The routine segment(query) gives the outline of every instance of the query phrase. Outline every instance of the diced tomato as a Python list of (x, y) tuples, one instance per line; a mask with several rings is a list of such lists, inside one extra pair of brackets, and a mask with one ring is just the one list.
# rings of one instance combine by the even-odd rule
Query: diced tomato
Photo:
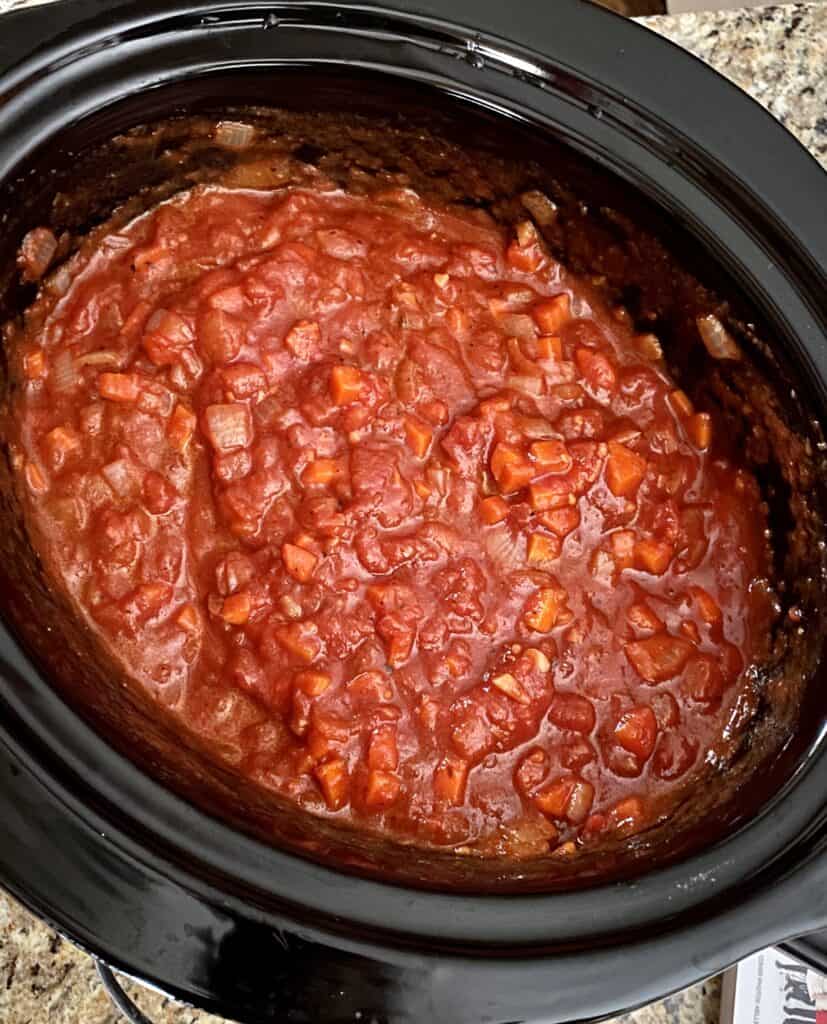
[(249, 409), (246, 405), (238, 403), (207, 405), (204, 414), (204, 431), (208, 439), (216, 450), (222, 452), (250, 446), (253, 438), (253, 427)]
[(639, 487), (645, 475), (647, 466), (645, 459), (625, 446), (616, 442), (608, 442), (609, 453), (606, 465), (606, 481), (612, 493), (619, 497), (626, 497), (634, 494)]
[(520, 762), (515, 772), (515, 781), (517, 785), (524, 793), (529, 794), (544, 781), (549, 769), (549, 756), (542, 748), (533, 748)]
[(329, 458), (321, 458), (313, 461), (305, 468), (302, 474), (302, 482), (305, 486), (314, 485), (327, 485), (341, 478), (344, 469), (341, 460)]
[(301, 320), (292, 326), (285, 336), (284, 343), (286, 348), (297, 358), (303, 361), (308, 362), (319, 355), (321, 350), (321, 329), (318, 323), (313, 321)]
[(691, 401), (684, 391), (680, 389), (676, 389), (670, 393), (669, 398), (670, 403), (675, 411), (682, 417), (690, 417), (694, 412), (694, 407)]
[(635, 567), (653, 575), (663, 575), (668, 568), (673, 554), (673, 548), (669, 543), (655, 538), (648, 538), (635, 541), (634, 555)]
[(527, 551), (528, 561), (534, 563), (540, 563), (553, 560), (559, 557), (562, 551), (562, 544), (560, 538), (539, 533), (534, 533), (529, 536)]
[(708, 592), (699, 586), (694, 586), (690, 588), (690, 593), (697, 605), (700, 614), (706, 624), (713, 625), (718, 625), (722, 620), (722, 616), (721, 609)]
[(571, 485), (567, 479), (554, 477), (530, 484), (529, 492), (531, 508), (537, 511), (544, 511), (557, 509), (567, 506), (574, 506), (576, 501), (575, 497), (571, 490)]
[(506, 254), (506, 259), (510, 266), (525, 273), (530, 273), (539, 269), (543, 265), (544, 255), (542, 249), (536, 242), (526, 245), (521, 245), (518, 239), (509, 245)]
[(574, 823), (579, 823), (586, 820), (594, 798), (594, 789), (591, 784), (572, 776), (561, 778), (546, 786), (534, 797), (534, 801), (540, 811), (549, 817), (558, 820), (568, 819)]
[(628, 797), (618, 802), (609, 812), (609, 819), (614, 828), (621, 834), (628, 835), (640, 830), (644, 823), (645, 813), (644, 802), (638, 797)]
[(537, 517), (540, 522), (559, 537), (564, 538), (580, 525), (580, 513), (576, 506), (567, 506), (538, 513)]
[(683, 689), (695, 702), (708, 705), (716, 705), (720, 700), (725, 688), (725, 681), (720, 667), (709, 655), (697, 654), (691, 657), (686, 666), (683, 683)]
[(304, 583), (308, 582), (312, 577), (319, 559), (314, 553), (294, 544), (286, 543), (282, 545), (282, 558), (286, 569), (294, 579)]
[(367, 807), (372, 809), (389, 806), (397, 800), (401, 790), (401, 783), (398, 777), (391, 772), (379, 770), (371, 770), (368, 775), (368, 779), (365, 797), (365, 803)]
[(489, 525), (493, 525), (501, 522), (506, 519), (509, 513), (509, 505), (504, 499), (498, 496), (492, 496), (482, 500), (479, 507), (480, 511), (480, 516), (483, 522)]
[(184, 630), (191, 633), (197, 632), (200, 628), (200, 617), (197, 609), (194, 604), (188, 603), (182, 607), (176, 619), (176, 623)]
[(547, 440), (532, 443), (530, 447), (531, 454), (534, 458), (539, 476), (547, 473), (556, 474), (565, 474), (572, 468), (573, 460), (565, 444), (558, 440)]
[(248, 363), (237, 363), (224, 369), (221, 375), (228, 398), (238, 400), (249, 399), (265, 391), (267, 386), (265, 375), (258, 366)]
[(44, 440), (50, 463), (53, 472), (59, 471), (64, 465), (68, 457), (80, 450), (81, 446), (81, 439), (73, 429), (65, 427), (56, 427), (47, 434)]
[(613, 394), (617, 387), (617, 376), (614, 368), (605, 354), (590, 348), (580, 347), (575, 350), (575, 361), (581, 373), (592, 392)]
[(627, 610), (627, 618), (630, 624), (636, 629), (643, 631), (659, 632), (665, 628), (663, 622), (645, 602), (641, 602), (631, 605)]
[(315, 766), (314, 771), (329, 809), (335, 811), (342, 809), (348, 801), (350, 784), (349, 775), (345, 761), (341, 758), (333, 758)]
[(687, 421), (686, 426), (687, 432), (694, 445), (701, 450), (705, 450), (709, 448), (712, 442), (712, 422), (711, 417), (708, 413), (702, 412), (694, 415)]
[(469, 766), (467, 762), (448, 755), (439, 763), (434, 774), (433, 784), (435, 797), (440, 801), (456, 806), (463, 804)]
[(308, 663), (312, 662), (320, 653), (321, 647), (316, 627), (308, 623), (299, 622), (283, 626), (276, 629), (275, 634), (276, 638), (282, 647), (302, 661)]
[(246, 326), (244, 321), (221, 309), (211, 309), (201, 316), (197, 325), (197, 336), (200, 348), (210, 361), (218, 365), (229, 363), (239, 355), (246, 333)]
[(143, 492), (145, 504), (148, 511), (154, 515), (163, 515), (170, 511), (174, 504), (177, 497), (177, 493), (171, 483), (162, 475), (151, 470), (145, 476), (143, 482)]
[(588, 698), (574, 693), (557, 692), (554, 697), (549, 714), (551, 721), (560, 728), (585, 734), (591, 733), (594, 728), (596, 721), (594, 706)]
[(563, 350), (562, 339), (557, 336), (543, 335), (536, 339), (533, 344), (535, 355), (538, 360), (548, 359), (561, 361), (563, 357)]
[(43, 379), (47, 374), (47, 362), (45, 353), (42, 349), (38, 348), (25, 353), (23, 360), (23, 367), (25, 376), (29, 380), (34, 380)]
[(248, 621), (252, 608), (252, 603), (249, 594), (242, 592), (231, 595), (224, 599), (221, 610), (221, 618), (230, 625), (243, 625)]
[(644, 706), (633, 708), (623, 714), (615, 726), (614, 735), (623, 748), (638, 757), (641, 762), (645, 762), (653, 751), (657, 737), (658, 728), (654, 713), (650, 707)]
[(346, 365), (336, 365), (331, 372), (331, 393), (334, 403), (339, 406), (347, 405), (360, 399), (364, 382), (363, 374), (358, 368)]
[(405, 417), (403, 422), (408, 446), (417, 458), (425, 459), (433, 437), (433, 431), (420, 421), (412, 417)]
[(140, 395), (140, 387), (137, 379), (133, 374), (104, 372), (98, 376), (98, 389), (102, 397), (112, 401), (127, 403), (135, 403)]
[(523, 613), (523, 620), (529, 628), (537, 632), (547, 633), (554, 627), (564, 603), (564, 595), (560, 590), (553, 588), (540, 588), (529, 598)]
[(183, 453), (186, 449), (193, 435), (196, 424), (196, 416), (190, 409), (183, 405), (177, 404), (167, 425), (167, 437), (172, 447), (176, 450)]
[(691, 620), (684, 620), (680, 626), (680, 632), (697, 645), (701, 642), (701, 638), (699, 630), (696, 624)]
[(297, 673), (294, 679), (296, 687), (310, 697), (315, 697), (319, 696), (327, 690), (331, 684), (332, 680), (329, 674), (319, 671), (305, 670)]
[(570, 300), (568, 294), (562, 293), (550, 299), (536, 304), (532, 310), (532, 314), (538, 326), (544, 335), (556, 335), (563, 326), (571, 319)]
[(396, 727), (385, 725), (377, 728), (371, 735), (368, 746), (367, 759), (368, 766), (373, 769), (391, 772), (396, 771), (399, 761), (399, 756), (396, 735)]
[(639, 675), (646, 681), (652, 683), (665, 682), (679, 674), (695, 648), (687, 639), (664, 633), (659, 633), (651, 637), (625, 644), (625, 653)]

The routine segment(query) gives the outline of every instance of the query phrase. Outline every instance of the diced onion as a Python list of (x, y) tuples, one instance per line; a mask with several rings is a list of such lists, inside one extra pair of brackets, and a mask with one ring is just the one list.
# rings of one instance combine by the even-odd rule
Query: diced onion
[(710, 355), (716, 359), (739, 360), (741, 356), (740, 349), (735, 341), (718, 318), (712, 314), (696, 318), (698, 329), (705, 346)]
[(59, 392), (66, 392), (72, 390), (78, 382), (78, 375), (75, 361), (70, 351), (63, 349), (54, 359), (51, 381), (53, 388)]
[(509, 334), (521, 338), (536, 338), (538, 331), (537, 326), (533, 318), (527, 314), (511, 313), (506, 313), (497, 316), (497, 322), (500, 327)]
[(534, 396), (538, 396), (543, 393), (544, 383), (543, 378), (538, 376), (518, 375), (511, 375), (506, 378), (506, 386), (522, 393)]
[(550, 423), (546, 420), (539, 417), (528, 417), (520, 421), (520, 431), (526, 439), (533, 440), (540, 440), (552, 438), (558, 436)]
[(230, 149), (243, 149), (248, 147), (252, 142), (255, 136), (255, 127), (244, 123), (231, 121), (221, 121), (216, 125), (215, 138), (218, 144)]
[(78, 357), (76, 361), (76, 366), (119, 366), (122, 360), (121, 354), (113, 350), (97, 350)]
[(543, 193), (537, 190), (533, 190), (522, 194), (521, 199), (522, 203), (537, 223), (544, 226), (551, 224), (556, 218), (558, 211), (556, 204)]
[(101, 472), (109, 485), (116, 494), (123, 497), (134, 492), (136, 481), (133, 467), (127, 459), (119, 459), (103, 466)]
[(514, 534), (509, 526), (500, 523), (498, 527), (485, 531), (483, 543), (489, 557), (497, 568), (504, 572), (525, 568), (525, 559), (519, 537)]
[(24, 237), (20, 249), (19, 262), (25, 280), (30, 281), (38, 280), (45, 272), (52, 260), (57, 250), (58, 242), (52, 231), (47, 228), (40, 227), (32, 230)]

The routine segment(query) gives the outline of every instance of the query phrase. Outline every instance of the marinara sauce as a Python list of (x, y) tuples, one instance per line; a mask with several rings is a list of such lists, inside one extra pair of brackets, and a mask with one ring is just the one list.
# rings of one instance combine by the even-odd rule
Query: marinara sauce
[(359, 197), (320, 189), (253, 191), (210, 187), (183, 194), (88, 247), (62, 275), (58, 296), (47, 291), (15, 346), (17, 441), (12, 452), (44, 561), (88, 624), (155, 702), (235, 770), (312, 812), (405, 840), (515, 856), (562, 852), (667, 819), (705, 763), (714, 764), (760, 643), (766, 607), (765, 544), (756, 482), (727, 457), (713, 420), (670, 381), (655, 338), (640, 335), (546, 253), (530, 221), (510, 236), (487, 220), (430, 207), (405, 189)]

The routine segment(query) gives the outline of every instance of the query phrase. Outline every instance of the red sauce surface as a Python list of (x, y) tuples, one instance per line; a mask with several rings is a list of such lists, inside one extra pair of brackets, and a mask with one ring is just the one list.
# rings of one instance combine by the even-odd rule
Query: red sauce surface
[(70, 285), (19, 347), (19, 444), (14, 453), (47, 563), (93, 628), (151, 696), (236, 770), (311, 811), (406, 839), (516, 855), (561, 850), (664, 820), (704, 761), (713, 761), (761, 638), (756, 581), (765, 570), (756, 482), (725, 457), (712, 418), (675, 389), (651, 344), (544, 253), (529, 223), (512, 239), (488, 223), (432, 209), (405, 191), (364, 198), (335, 192), (212, 190), (190, 192), (139, 218), (76, 262)]

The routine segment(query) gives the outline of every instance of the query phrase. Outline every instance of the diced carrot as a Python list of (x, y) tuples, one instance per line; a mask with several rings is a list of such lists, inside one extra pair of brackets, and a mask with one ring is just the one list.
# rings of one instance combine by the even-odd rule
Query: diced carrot
[(688, 420), (686, 426), (687, 432), (694, 445), (701, 450), (705, 450), (709, 448), (712, 442), (712, 422), (710, 414), (703, 412), (694, 415)]
[(390, 772), (379, 770), (370, 770), (365, 795), (365, 804), (369, 808), (387, 807), (394, 803), (398, 797), (401, 789), (401, 783), (398, 777)]
[(552, 298), (535, 304), (532, 310), (532, 314), (543, 335), (556, 335), (564, 324), (571, 319), (570, 300), (568, 294), (562, 293)]
[(385, 771), (395, 771), (398, 766), (399, 758), (395, 727), (385, 725), (377, 728), (372, 734), (369, 741), (367, 755), (367, 763), (370, 768)]
[(315, 697), (319, 696), (327, 690), (331, 684), (332, 680), (330, 675), (324, 672), (309, 670), (304, 670), (297, 673), (294, 680), (295, 684), (302, 692), (311, 697)]
[(534, 350), (536, 354), (536, 358), (540, 360), (547, 359), (552, 359), (557, 361), (561, 361), (563, 357), (563, 349), (562, 340), (559, 336), (547, 335), (542, 335), (534, 341)]
[(636, 629), (654, 631), (659, 631), (664, 629), (664, 623), (645, 602), (632, 604), (627, 610), (627, 618), (630, 624)]
[(482, 500), (479, 506), (480, 516), (484, 523), (491, 525), (501, 522), (508, 516), (510, 508), (507, 502), (502, 498), (498, 496), (492, 496)]
[(141, 392), (137, 379), (132, 374), (103, 372), (98, 376), (98, 388), (101, 396), (109, 400), (127, 403), (132, 403), (136, 402)]
[(491, 457), (491, 471), (502, 491), (507, 494), (516, 492), (529, 483), (535, 474), (534, 468), (522, 451), (514, 446), (503, 443), (498, 443), (493, 450)]
[(668, 542), (652, 538), (645, 538), (635, 542), (635, 567), (654, 575), (662, 575), (666, 572), (673, 554), (673, 548)]
[(208, 439), (216, 450), (222, 452), (240, 448), (249, 447), (253, 439), (253, 427), (249, 407), (240, 403), (228, 403), (208, 405), (204, 412), (204, 430)]
[(331, 393), (334, 403), (340, 406), (349, 404), (358, 401), (362, 393), (363, 381), (362, 372), (356, 367), (345, 365), (336, 365), (331, 372)]
[(574, 506), (566, 506), (561, 508), (545, 511), (538, 514), (537, 520), (559, 537), (564, 538), (580, 524), (580, 511)]
[(569, 482), (562, 478), (553, 478), (530, 484), (529, 497), (531, 508), (536, 511), (545, 511), (575, 505), (576, 501)]
[(523, 620), (529, 628), (535, 631), (544, 633), (550, 631), (554, 626), (564, 603), (564, 597), (560, 590), (548, 587), (538, 589), (528, 600), (523, 615)]
[(301, 320), (292, 326), (285, 336), (284, 344), (295, 357), (304, 361), (309, 361), (319, 352), (321, 340), (321, 330), (318, 323), (306, 320)]
[(252, 603), (249, 594), (242, 592), (233, 594), (224, 599), (221, 610), (221, 618), (230, 625), (243, 625), (248, 621), (252, 608)]
[(514, 701), (522, 705), (529, 705), (531, 700), (525, 689), (513, 675), (509, 673), (502, 673), (491, 678), (491, 684), (501, 692)]
[(433, 783), (434, 793), (437, 799), (457, 807), (463, 803), (469, 767), (467, 762), (452, 756), (448, 754), (440, 763), (435, 770)]
[(588, 385), (593, 391), (614, 393), (617, 386), (617, 376), (615, 370), (607, 356), (603, 353), (581, 345), (575, 350), (575, 361), (579, 370)]
[(340, 459), (322, 458), (314, 461), (305, 468), (302, 474), (302, 483), (307, 486), (312, 484), (327, 485), (340, 478), (344, 469)]
[(341, 758), (334, 758), (315, 766), (314, 771), (329, 809), (335, 811), (339, 810), (347, 803), (349, 792), (349, 777), (345, 761)]
[(24, 373), (27, 379), (32, 380), (41, 379), (45, 377), (47, 372), (47, 362), (45, 354), (42, 349), (38, 348), (26, 353), (23, 358), (23, 365)]
[(478, 405), (480, 416), (487, 419), (494, 418), (497, 414), (510, 412), (512, 406), (514, 397), (510, 394), (495, 396), (484, 400)]
[(699, 644), (701, 641), (700, 633), (698, 627), (694, 621), (690, 620), (685, 620), (681, 623), (680, 628), (682, 634), (695, 644)]
[(289, 543), (283, 543), (281, 552), (283, 561), (288, 573), (299, 582), (307, 582), (311, 579), (319, 558), (311, 551), (299, 546)]
[(183, 606), (176, 618), (176, 622), (180, 627), (188, 632), (197, 632), (200, 626), (200, 619), (196, 606), (189, 603)]
[(611, 534), (610, 541), (613, 556), (617, 570), (621, 571), (633, 567), (635, 551), (635, 533), (630, 530), (619, 530)]
[(647, 466), (646, 460), (624, 445), (614, 442), (609, 442), (608, 446), (609, 452), (606, 467), (606, 481), (613, 494), (619, 497), (627, 497), (635, 493), (640, 485), (645, 475)]
[(690, 593), (697, 604), (701, 616), (706, 623), (710, 625), (714, 625), (722, 622), (722, 614), (719, 606), (706, 590), (698, 586), (694, 586), (690, 588)]
[(539, 533), (532, 533), (528, 539), (527, 554), (529, 562), (540, 563), (558, 558), (562, 550), (562, 542), (558, 536), (550, 536)]
[(407, 416), (403, 420), (407, 443), (409, 447), (417, 458), (425, 459), (433, 437), (433, 431), (429, 427), (413, 417)]
[(389, 664), (394, 667), (400, 667), (410, 656), (415, 636), (413, 632), (409, 630), (400, 630), (389, 635), (386, 639), (385, 643), (386, 657)]
[(658, 728), (656, 719), (651, 707), (644, 705), (639, 707), (633, 708), (623, 714), (614, 728), (614, 735), (620, 745), (642, 761), (647, 760), (654, 748), (657, 736)]
[(531, 443), (530, 451), (535, 460), (539, 476), (547, 473), (558, 474), (568, 473), (573, 464), (573, 459), (566, 446), (561, 440), (547, 440)]
[(694, 647), (688, 640), (665, 633), (659, 633), (651, 637), (641, 640), (627, 643), (624, 648), (627, 657), (641, 678), (650, 683), (665, 682), (675, 677), (684, 667)]
[(184, 453), (193, 435), (196, 424), (196, 416), (190, 409), (183, 405), (177, 404), (167, 424), (167, 437), (171, 446), (179, 452)]
[(38, 465), (32, 462), (27, 462), (24, 473), (27, 484), (32, 492), (36, 494), (44, 494), (48, 489), (48, 482), (44, 474)]
[(443, 425), (448, 421), (449, 415), (448, 409), (444, 402), (437, 400), (422, 402), (417, 407), (420, 414), (430, 423), (436, 425)]
[(689, 417), (693, 415), (694, 411), (694, 407), (692, 402), (683, 390), (677, 389), (670, 393), (669, 398), (670, 403), (675, 411), (680, 415), (684, 417)]
[(296, 622), (280, 627), (275, 630), (276, 639), (288, 652), (296, 656), (299, 660), (310, 663), (318, 656), (321, 646), (315, 627), (308, 623)]
[(534, 796), (534, 802), (540, 811), (551, 818), (560, 819), (564, 818), (569, 799), (574, 786), (574, 780), (569, 777), (557, 780), (546, 786)]
[(69, 454), (79, 449), (81, 442), (76, 432), (70, 428), (62, 427), (56, 427), (47, 433), (45, 440), (52, 462), (60, 466)]

